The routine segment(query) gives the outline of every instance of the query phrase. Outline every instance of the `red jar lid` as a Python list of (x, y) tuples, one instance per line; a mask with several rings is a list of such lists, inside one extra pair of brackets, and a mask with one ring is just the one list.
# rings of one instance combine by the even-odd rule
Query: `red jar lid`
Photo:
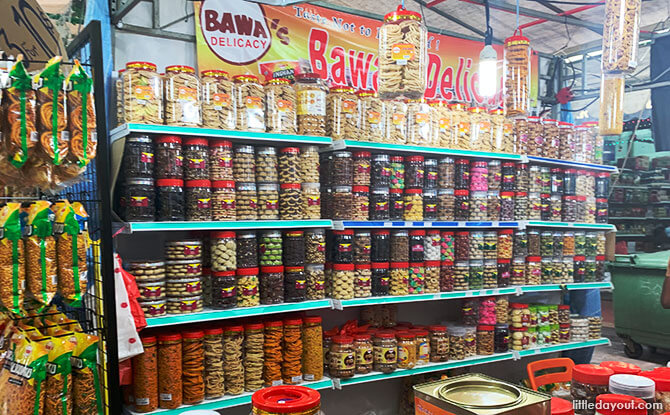
[(608, 199), (604, 198), (597, 198), (596, 201), (598, 203), (607, 203)]
[(195, 71), (194, 67), (183, 65), (170, 65), (172, 66), (168, 66), (165, 68), (166, 72), (185, 72), (194, 73)]
[(425, 266), (428, 267), (439, 267), (440, 265), (440, 261), (438, 260), (433, 260), (429, 261), (425, 261)]
[(239, 74), (241, 75), (236, 75), (232, 78), (235, 80), (245, 81), (258, 82), (258, 77), (254, 75), (246, 74)]
[(174, 341), (181, 340), (182, 336), (178, 333), (173, 333), (169, 334), (162, 334), (158, 335), (158, 340), (159, 342), (168, 341)]
[(238, 268), (236, 272), (237, 276), (251, 276), (258, 275), (260, 269), (256, 268)]
[(369, 263), (366, 263), (362, 264), (355, 264), (355, 269), (358, 270), (362, 270), (371, 269), (371, 264)]
[(640, 367), (631, 363), (624, 362), (618, 361), (605, 361), (600, 363), (600, 366), (609, 368), (613, 370), (615, 374), (621, 374), (638, 375), (642, 371)]
[(558, 305), (558, 309), (561, 310), (568, 310), (570, 309), (570, 305)]
[(497, 261), (500, 265), (500, 263), (504, 264), (508, 264), (512, 261), (509, 259), (498, 259)]
[(402, 162), (404, 161), (404, 157), (402, 156), (393, 156), (391, 157), (390, 158), (390, 162), (399, 163), (397, 162)]
[(357, 151), (353, 153), (353, 157), (356, 158), (369, 158), (371, 157), (371, 153), (367, 151)]
[(225, 140), (214, 140), (210, 143), (210, 147), (225, 147), (232, 148), (232, 142)]
[(529, 256), (526, 258), (528, 262), (539, 262), (541, 261), (541, 257), (539, 256)]
[(308, 323), (313, 324), (322, 322), (322, 317), (318, 316), (306, 316), (308, 317), (304, 317), (303, 322), (307, 324)]
[(494, 326), (492, 325), (478, 325), (477, 327), (477, 331), (492, 331), (494, 330)]
[(527, 196), (527, 192), (516, 192), (516, 196), (519, 197), (525, 197)]
[(233, 270), (229, 271), (216, 271), (212, 273), (212, 276), (215, 277), (224, 277), (235, 276), (235, 271)]
[(191, 145), (208, 146), (208, 140), (203, 138), (188, 138), (183, 141), (183, 144), (186, 146)]
[(432, 326), (428, 326), (428, 328), (430, 331), (437, 332), (445, 332), (447, 331), (447, 327), (446, 326), (438, 325), (430, 325)]
[(333, 233), (335, 235), (353, 235), (354, 233), (354, 231), (352, 230), (334, 230)]
[(288, 318), (283, 321), (283, 322), (285, 326), (289, 326), (302, 325), (303, 321), (301, 318)]
[(166, 135), (156, 138), (155, 142), (158, 143), (175, 143), (180, 144), (182, 143), (182, 139), (178, 136), (170, 135)]
[(603, 394), (596, 397), (596, 404), (597, 410), (600, 415), (647, 415), (646, 402), (640, 398), (638, 398), (626, 395), (612, 394)]
[(188, 188), (203, 187), (210, 188), (211, 184), (210, 180), (188, 180), (190, 181), (186, 181), (186, 187)]
[(227, 71), (219, 70), (214, 70), (211, 69), (207, 70), (201, 71), (201, 76), (218, 76), (222, 77), (229, 78), (229, 74)]
[(391, 331), (378, 331), (375, 333), (375, 337), (380, 338), (384, 338), (391, 339), (395, 338), (395, 333)]
[(396, 193), (401, 194), (403, 193), (403, 189), (395, 188), (393, 188), (389, 190), (390, 193), (394, 193), (394, 194)]
[(156, 181), (157, 188), (158, 187), (183, 187), (184, 183), (184, 181), (179, 179), (160, 179)]
[(369, 192), (369, 188), (370, 187), (366, 186), (357, 185), (352, 187), (352, 191), (355, 192), (363, 192), (367, 193)]
[(614, 374), (612, 369), (591, 364), (580, 364), (574, 366), (572, 376), (573, 380), (584, 384), (599, 385), (608, 385), (609, 377)]
[(213, 181), (211, 185), (212, 187), (217, 189), (226, 188), (234, 189), (235, 187), (235, 182), (231, 180), (222, 180), (218, 181)]
[(265, 412), (272, 413), (287, 414), (302, 413), (307, 412), (320, 406), (320, 394), (315, 390), (306, 387), (290, 385), (280, 385), (262, 389), (255, 392), (252, 396), (252, 406)]
[(193, 330), (189, 331), (186, 331), (182, 332), (182, 338), (185, 339), (194, 339), (203, 338), (204, 336), (204, 331), (200, 330)]
[(333, 264), (333, 270), (336, 271), (353, 271), (354, 269), (354, 264)]
[(596, 258), (597, 261), (604, 261), (605, 259), (605, 255), (597, 255)]
[(389, 263), (387, 262), (374, 262), (370, 264), (373, 269), (388, 269), (389, 267)]
[(384, 17), (384, 22), (390, 22), (399, 20), (410, 19), (421, 21), (422, 17), (420, 13), (408, 10), (401, 6), (403, 5), (398, 5), (396, 10), (386, 14)]
[(429, 335), (429, 331), (425, 329), (419, 328), (414, 328), (416, 329), (411, 329), (411, 331), (410, 332), (414, 334), (418, 337), (426, 337)]
[(264, 324), (262, 323), (252, 323), (250, 324), (246, 324), (244, 325), (245, 331), (252, 330), (259, 330), (264, 328)]
[(287, 266), (284, 268), (287, 273), (297, 272), (301, 272), (304, 271), (304, 266)]
[(143, 344), (147, 344), (156, 343), (157, 339), (157, 337), (152, 335), (148, 335), (146, 336), (140, 336), (141, 341)]
[(349, 336), (345, 336), (341, 335), (342, 336), (334, 336), (332, 339), (333, 343), (340, 344), (346, 344), (353, 343), (354, 338)]
[(284, 267), (282, 266), (264, 266), (260, 268), (260, 271), (263, 273), (283, 273), (284, 271)]
[(441, 234), (443, 236), (453, 236), (454, 234), (454, 232), (452, 231), (442, 231)]
[(514, 35), (505, 39), (505, 43), (506, 45), (519, 44), (525, 44), (529, 45), (530, 42), (528, 38), (524, 36), (520, 35)]
[(457, 233), (456, 231), (456, 236), (469, 236), (470, 232), (468, 231), (458, 231)]
[(552, 397), (551, 400), (551, 415), (574, 415), (574, 411), (572, 402), (563, 399)]
[(401, 331), (396, 333), (396, 338), (411, 339), (413, 339), (417, 336), (415, 334), (407, 331)]
[(424, 161), (424, 157), (422, 156), (407, 156), (406, 159), (407, 162), (411, 162)]
[(411, 267), (424, 267), (425, 262), (412, 262), (408, 265)]
[(282, 189), (301, 189), (301, 184), (299, 183), (284, 183), (280, 185), (281, 190)]
[(650, 371), (642, 372), (638, 375), (647, 377), (651, 379), (655, 382), (656, 386), (656, 391), (662, 392), (666, 392), (670, 391), (670, 368), (657, 368)]
[(405, 194), (422, 194), (423, 190), (423, 189), (418, 188), (420, 189), (410, 188), (412, 189), (405, 189)]
[(214, 231), (216, 232), (212, 232), (211, 237), (214, 239), (235, 238), (237, 234), (233, 231)]
[(145, 67), (149, 67), (153, 69), (154, 70), (156, 70), (156, 66), (154, 63), (143, 61), (132, 61), (126, 63), (126, 69), (130, 68)]
[(574, 256), (574, 261), (585, 261), (585, 256)]
[(455, 190), (454, 193), (455, 196), (467, 196), (469, 195), (469, 191), (467, 190)]
[(426, 231), (424, 230), (411, 230), (409, 233), (409, 235), (414, 236), (424, 236), (426, 235)]
[(408, 268), (409, 266), (409, 262), (391, 262), (390, 264), (390, 268)]
[(211, 327), (213, 328), (208, 328), (204, 330), (204, 332), (205, 336), (212, 335), (218, 335), (223, 334), (223, 328), (219, 327)]
[(500, 234), (513, 234), (514, 230), (512, 229), (504, 229), (497, 232)]
[(280, 320), (276, 320), (274, 321), (268, 321), (264, 323), (264, 326), (267, 327), (281, 327), (283, 326), (283, 322)]
[(574, 127), (574, 124), (572, 123), (561, 121), (558, 122), (559, 126), (564, 127)]
[(386, 230), (375, 230), (371, 233), (374, 235), (390, 235), (390, 231)]
[(300, 153), (300, 151), (298, 147), (285, 147), (280, 150), (281, 153), (285, 153), (298, 154)]
[(300, 230), (287, 230), (289, 231), (284, 231), (284, 235), (288, 237), (301, 237), (304, 235), (304, 231)]

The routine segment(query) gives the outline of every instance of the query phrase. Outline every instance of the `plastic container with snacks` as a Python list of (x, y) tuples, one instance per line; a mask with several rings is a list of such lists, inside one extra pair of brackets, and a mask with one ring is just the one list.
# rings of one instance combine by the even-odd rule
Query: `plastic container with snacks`
[(446, 148), (454, 148), (451, 111), (448, 107), (447, 101), (443, 100), (433, 100), (429, 102), (431, 107), (433, 108), (432, 115), (432, 132), (434, 136), (432, 141), (435, 146)]
[(207, 70), (201, 72), (201, 86), (202, 96), (201, 100), (202, 114), (202, 126), (208, 128), (234, 130), (236, 125), (235, 110), (232, 99), (233, 95), (233, 84), (227, 72), (218, 70)]
[(296, 75), (296, 83), (294, 87), (296, 89), (297, 109), (298, 134), (323, 136), (326, 135), (326, 100), (328, 93), (328, 88), (324, 80), (320, 78), (315, 72)]
[(327, 99), (327, 121), (326, 128), (327, 134), (336, 140), (345, 139), (352, 139), (358, 136), (358, 129), (357, 125), (358, 115), (358, 98), (355, 94), (353, 88), (344, 86), (332, 87)]
[(530, 43), (529, 39), (523, 36), (520, 28), (517, 36), (517, 34), (505, 39), (504, 50), (504, 91), (506, 111), (508, 116), (513, 116), (524, 115), (528, 113), (530, 106), (530, 91), (531, 87), (530, 74)]
[(201, 124), (200, 101), (200, 81), (193, 67), (181, 65), (173, 65), (165, 68), (164, 85), (165, 119), (166, 125), (183, 126), (198, 126)]
[(433, 144), (433, 137), (431, 119), (433, 108), (423, 100), (406, 100), (408, 110), (407, 114), (408, 126), (408, 131), (407, 140), (408, 144), (430, 146)]
[(357, 127), (360, 134), (357, 138), (362, 141), (379, 142), (383, 142), (385, 125), (384, 126), (385, 112), (385, 102), (378, 98), (374, 90), (360, 90), (355, 93), (358, 97), (358, 120)]
[(638, 0), (613, 0), (606, 3), (603, 35), (602, 52), (602, 69), (604, 73), (611, 73), (632, 72), (637, 66), (638, 43), (640, 28), (641, 7), (642, 1)]
[(487, 112), (485, 107), (472, 107), (467, 110), (470, 112), (471, 128), (471, 137), (470, 148), (479, 150), (480, 151), (491, 151), (492, 147), (492, 127), (491, 120)]
[[(601, 101), (599, 119), (599, 135), (618, 135), (622, 133), (623, 129), (623, 103), (625, 80), (623, 74), (603, 74), (601, 84)], [(604, 58), (603, 65), (605, 65)]]
[(124, 121), (128, 123), (163, 124), (163, 95), (162, 80), (160, 76), (156, 71), (156, 65), (149, 62), (127, 62), (126, 69), (123, 74), (123, 113)]
[(255, 75), (238, 75), (234, 77), (234, 97), (236, 113), (236, 129), (243, 131), (265, 132), (265, 97), (264, 88)]
[(400, 4), (396, 10), (385, 15), (379, 35), (379, 85), (378, 89), (379, 95), (383, 98), (406, 97), (404, 98), (419, 99), (424, 95), (426, 85), (427, 49), (427, 30), (420, 13), (406, 10)]
[(407, 119), (408, 113), (408, 106), (404, 101), (399, 100), (384, 101), (385, 110), (384, 121), (385, 128), (382, 142), (394, 144), (405, 144), (407, 141), (408, 123)]
[(451, 123), (453, 134), (453, 147), (457, 149), (463, 149), (465, 150), (470, 149), (471, 137), (471, 126), (470, 117), (466, 110), (465, 104), (461, 103), (453, 103), (448, 105), (452, 113), (452, 123)]

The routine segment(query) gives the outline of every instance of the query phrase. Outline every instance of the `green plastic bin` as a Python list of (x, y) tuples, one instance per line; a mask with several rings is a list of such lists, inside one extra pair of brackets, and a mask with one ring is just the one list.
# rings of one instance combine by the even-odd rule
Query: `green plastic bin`
[(617, 260), (609, 264), (614, 288), (613, 295), (615, 326), (616, 332), (625, 342), (625, 354), (631, 358), (639, 358), (643, 353), (643, 346), (666, 348), (670, 345), (670, 310), (663, 309), (660, 302), (660, 298), (670, 251), (664, 251), (650, 254), (635, 254), (627, 256), (617, 256)]

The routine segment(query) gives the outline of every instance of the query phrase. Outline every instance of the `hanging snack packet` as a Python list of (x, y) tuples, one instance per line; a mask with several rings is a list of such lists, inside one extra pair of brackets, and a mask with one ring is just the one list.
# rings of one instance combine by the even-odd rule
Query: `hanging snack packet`
[(36, 126), (35, 97), (35, 92), (32, 88), (32, 81), (25, 68), (22, 61), (23, 57), (19, 55), (9, 74), (10, 78), (10, 87), (3, 92), (3, 133), (4, 149), (2, 156), (1, 173), (6, 182), (10, 179), (20, 178), (20, 170), (26, 162), (32, 149), (38, 141)]
[(97, 365), (98, 337), (81, 332), (75, 332), (74, 334), (77, 340), (77, 344), (74, 350), (72, 359), (73, 377), (73, 415), (97, 415), (103, 413), (100, 385), (100, 379)]
[(0, 415), (41, 415), (44, 393), (44, 382), (46, 375), (46, 366), (48, 359), (48, 353), (44, 345), (39, 342), (31, 340), (27, 334), (21, 330), (15, 328), (9, 341), (9, 346), (5, 355), (5, 360), (0, 370)]
[(61, 294), (71, 306), (81, 306), (82, 295), (86, 292), (87, 276), (87, 240), (88, 234), (83, 232), (77, 217), (87, 218), (87, 214), (80, 203), (71, 205), (68, 201), (56, 203), (54, 210), (56, 217), (54, 234), (57, 238), (56, 247), (58, 266), (58, 287)]
[(44, 306), (48, 306), (55, 295), (57, 288), (56, 240), (53, 236), (53, 222), (54, 216), (48, 201), (40, 200), (31, 204), (26, 224), (24, 241), (26, 253), (27, 287), (32, 296)]
[(42, 82), (37, 92), (37, 102), (39, 106), (38, 115), (38, 123), (40, 147), (45, 157), (54, 165), (60, 165), (68, 152), (69, 136), (67, 129), (67, 118), (66, 95), (64, 91), (64, 76), (60, 69), (61, 57), (57, 56), (49, 60), (44, 69), (34, 77), (34, 83)]
[(68, 415), (72, 413), (72, 391), (73, 387), (71, 358), (76, 345), (76, 338), (72, 332), (66, 332), (59, 328), (52, 328), (46, 333), (50, 336), (52, 347), (48, 352), (48, 362), (46, 366), (47, 377), (46, 378), (44, 408), (44, 415)]
[(5, 308), (11, 312), (17, 314), (22, 314), (25, 284), (25, 267), (24, 244), (21, 238), (20, 203), (9, 203), (0, 209), (0, 300)]

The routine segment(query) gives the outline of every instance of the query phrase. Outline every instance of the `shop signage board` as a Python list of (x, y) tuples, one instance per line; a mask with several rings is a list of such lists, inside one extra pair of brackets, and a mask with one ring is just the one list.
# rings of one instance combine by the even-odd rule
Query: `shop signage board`
[[(262, 80), (276, 77), (292, 78), (295, 73), (314, 71), (333, 85), (350, 85), (358, 89), (377, 89), (377, 63), (378, 31), (382, 23), (380, 20), (304, 3), (284, 7), (263, 5), (244, 1), (216, 0), (204, 0), (194, 3), (196, 20), (197, 56), (199, 70), (221, 69), (233, 74), (248, 73), (258, 75)], [(426, 97), (493, 105), (502, 103), (501, 87), (496, 96), (490, 99), (479, 96), (477, 86), (477, 70), (479, 54), (484, 44), (480, 42), (430, 32), (428, 36), (428, 68)], [(536, 100), (538, 80), (538, 60), (535, 54), (532, 59), (532, 97)], [(502, 86), (502, 45), (496, 45), (500, 62), (499, 77)], [(380, 3), (380, 12), (391, 12), (391, 3)]]

